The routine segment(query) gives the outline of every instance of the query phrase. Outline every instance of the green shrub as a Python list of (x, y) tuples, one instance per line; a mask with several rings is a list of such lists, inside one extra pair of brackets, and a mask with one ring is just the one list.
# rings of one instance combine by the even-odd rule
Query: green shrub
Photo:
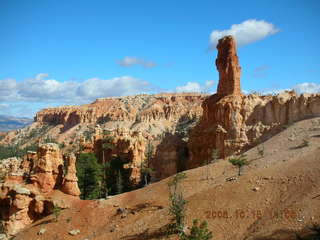
[(237, 166), (239, 170), (238, 172), (238, 176), (242, 175), (241, 174), (241, 171), (242, 167), (249, 164), (246, 158), (246, 155), (240, 155), (242, 156), (234, 157), (229, 159), (229, 162), (235, 166)]
[(203, 221), (199, 226), (199, 220), (195, 219), (193, 221), (193, 225), (191, 229), (190, 234), (185, 234), (185, 233), (181, 235), (180, 240), (208, 240), (212, 239), (213, 236), (211, 230), (210, 232), (207, 228), (208, 225), (206, 221)]
[(178, 233), (180, 237), (183, 233), (184, 228), (185, 210), (186, 212), (185, 206), (187, 202), (184, 198), (182, 193), (179, 188), (179, 184), (182, 180), (186, 178), (186, 175), (183, 173), (177, 173), (173, 178), (168, 184), (169, 188), (169, 198), (170, 200), (169, 213), (171, 216), (171, 222), (170, 224), (169, 233)]
[(38, 146), (34, 144), (33, 144), (22, 149), (18, 146), (20, 145), (18, 144), (14, 145), (4, 145), (0, 146), (0, 160), (12, 157), (21, 157), (25, 155), (28, 151), (37, 151)]
[(58, 207), (60, 206), (54, 205), (53, 212), (55, 219), (56, 223), (58, 221), (58, 217), (60, 216), (62, 209), (63, 208)]

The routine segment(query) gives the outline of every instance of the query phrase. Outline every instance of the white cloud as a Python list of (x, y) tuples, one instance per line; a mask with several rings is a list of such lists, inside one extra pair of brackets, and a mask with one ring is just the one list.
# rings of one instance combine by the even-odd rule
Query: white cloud
[(199, 92), (201, 91), (201, 87), (199, 83), (195, 82), (188, 82), (186, 85), (182, 86), (177, 86), (176, 89), (177, 92)]
[(214, 82), (213, 80), (209, 80), (205, 82), (204, 86), (202, 86), (197, 82), (187, 82), (186, 85), (182, 86), (177, 86), (175, 90), (177, 91), (175, 92), (206, 92), (210, 89), (209, 88), (213, 86)]
[(83, 97), (87, 99), (93, 99), (101, 97), (112, 96), (123, 96), (136, 94), (141, 93), (146, 93), (151, 92), (156, 89), (156, 88), (149, 83), (149, 82), (128, 76), (124, 76), (122, 77), (118, 77), (106, 80), (95, 78), (89, 79), (84, 82), (78, 87), (77, 91), (77, 95)]
[(293, 87), (294, 90), (299, 93), (320, 93), (320, 84), (314, 83), (309, 83), (305, 82), (305, 83), (298, 84)]
[(263, 20), (250, 19), (238, 24), (233, 24), (230, 29), (222, 30), (215, 30), (211, 32), (209, 42), (209, 50), (214, 50), (215, 49), (219, 39), (225, 36), (230, 35), (234, 36), (237, 42), (237, 45), (240, 46), (255, 42), (273, 34), (279, 32), (279, 29), (275, 27), (272, 23), (267, 22)]
[[(292, 88), (274, 89), (262, 91), (260, 92), (264, 95), (273, 94), (271, 95), (279, 94), (286, 91), (290, 91), (294, 90), (295, 92), (299, 94), (306, 93), (320, 93), (320, 84), (314, 83), (310, 83), (306, 82), (304, 83), (298, 84), (292, 87)], [(252, 93), (257, 91), (251, 91)]]
[(117, 63), (120, 65), (124, 67), (128, 67), (136, 65), (140, 65), (146, 68), (151, 68), (156, 66), (156, 63), (152, 61), (148, 61), (140, 58), (125, 56), (121, 61), (120, 59)]
[(17, 87), (18, 85), (15, 79), (3, 79), (5, 80), (0, 80), (0, 101), (11, 100), (15, 100), (19, 97), (17, 91)]
[(0, 105), (0, 110), (3, 109), (8, 109), (10, 106), (10, 104), (2, 103)]
[(121, 96), (131, 95), (143, 93), (151, 93), (158, 92), (161, 90), (149, 82), (129, 76), (123, 76), (109, 79), (91, 78), (82, 82), (70, 81), (61, 82), (51, 78), (47, 79), (49, 75), (45, 73), (41, 73), (32, 78), (19, 82), (14, 79), (8, 79), (0, 80), (0, 114), (19, 116), (27, 116), (31, 117), (40, 109), (51, 106), (83, 104), (91, 102), (98, 98), (104, 97)]
[(29, 101), (30, 102), (56, 102), (77, 104), (78, 103), (86, 103), (100, 97), (120, 96), (137, 94), (140, 93), (150, 93), (158, 89), (147, 81), (128, 76), (117, 77), (110, 79), (103, 79), (95, 78), (89, 79), (83, 82), (68, 81), (64, 82), (60, 82), (54, 79), (44, 79), (50, 75), (46, 74), (39, 74), (34, 77), (36, 78), (27, 79), (21, 82), (11, 79), (0, 80), (0, 101), (5, 102)]

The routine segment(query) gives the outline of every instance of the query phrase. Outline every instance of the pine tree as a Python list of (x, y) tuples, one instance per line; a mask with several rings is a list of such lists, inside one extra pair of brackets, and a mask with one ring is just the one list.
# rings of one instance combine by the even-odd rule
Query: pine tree
[(154, 169), (150, 168), (150, 164), (152, 159), (153, 153), (153, 146), (149, 140), (146, 151), (145, 158), (144, 162), (141, 163), (141, 176), (142, 176), (144, 181), (144, 185), (147, 186), (148, 184), (148, 179), (150, 178), (153, 171), (153, 170)]
[(171, 217), (171, 222), (169, 232), (172, 233), (178, 233), (180, 237), (183, 233), (184, 226), (185, 212), (186, 211), (185, 206), (188, 202), (184, 199), (182, 191), (179, 188), (179, 184), (182, 180), (186, 178), (186, 175), (183, 173), (177, 173), (173, 178), (168, 184), (169, 188), (169, 197), (170, 201), (169, 212), (172, 218)]
[(117, 194), (121, 194), (123, 191), (123, 182), (122, 175), (120, 170), (118, 170), (117, 179), (116, 186), (116, 190)]
[(80, 194), (81, 199), (95, 199), (99, 197), (100, 195), (100, 190), (102, 171), (102, 167), (98, 162), (94, 154), (90, 153), (81, 153), (76, 163), (78, 182), (79, 187), (81, 191), (81, 196)]
[(109, 151), (113, 149), (114, 147), (113, 141), (113, 137), (111, 136), (110, 135), (110, 131), (106, 130), (104, 130), (103, 133), (104, 137), (102, 140), (102, 146), (101, 144), (102, 150), (102, 161), (103, 173), (101, 191), (101, 195), (102, 197), (106, 197), (108, 195), (107, 172), (110, 167), (110, 163), (107, 163), (105, 157), (105, 152), (106, 150)]
[(238, 157), (236, 157), (229, 159), (229, 162), (233, 164), (233, 165), (238, 167), (238, 176), (241, 176), (241, 171), (242, 167), (249, 164), (247, 161), (246, 156), (247, 155), (242, 155)]

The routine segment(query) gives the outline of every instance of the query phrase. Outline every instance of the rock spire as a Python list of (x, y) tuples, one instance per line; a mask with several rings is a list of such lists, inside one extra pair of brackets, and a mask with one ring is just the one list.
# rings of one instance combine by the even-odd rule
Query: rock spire
[(231, 36), (225, 36), (218, 41), (217, 47), (218, 51), (218, 55), (216, 61), (216, 66), (219, 73), (219, 82), (217, 90), (217, 95), (228, 95), (232, 94), (239, 95), (241, 94), (240, 81), (241, 69), (238, 58), (236, 48), (236, 43), (235, 39)]

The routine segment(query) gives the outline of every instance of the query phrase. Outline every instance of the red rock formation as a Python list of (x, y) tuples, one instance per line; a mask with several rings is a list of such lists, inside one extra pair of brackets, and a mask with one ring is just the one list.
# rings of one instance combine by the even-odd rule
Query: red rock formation
[(51, 143), (46, 144), (39, 145), (38, 152), (38, 157), (35, 163), (34, 162), (33, 174), (31, 178), (32, 183), (43, 192), (46, 193), (51, 191), (55, 188), (57, 188), (61, 186), (63, 178), (63, 157), (61, 152), (57, 144)]
[(69, 195), (78, 196), (80, 196), (80, 192), (81, 193), (77, 183), (78, 179), (76, 175), (76, 158), (74, 154), (71, 154), (64, 157), (65, 159), (65, 163), (66, 161), (68, 165), (67, 168), (67, 173), (64, 178), (63, 184), (61, 188), (61, 191)]
[[(131, 178), (133, 182), (139, 181), (140, 172), (139, 168), (145, 156), (145, 144), (150, 141), (155, 145), (155, 139), (160, 140), (166, 131), (174, 135), (177, 132), (185, 132), (198, 121), (202, 114), (201, 104), (206, 95), (194, 93), (178, 93), (174, 94), (141, 95), (124, 97), (97, 99), (94, 103), (80, 106), (69, 106), (45, 109), (37, 113), (36, 117), (36, 121), (31, 127), (20, 130), (5, 139), (6, 144), (14, 143), (15, 139), (24, 139), (40, 129), (45, 129), (31, 140), (35, 142), (49, 136), (60, 143), (64, 142), (66, 146), (65, 150), (77, 152), (81, 142), (83, 152), (95, 152), (101, 162), (102, 160), (101, 135), (103, 129), (111, 131), (114, 138), (116, 147), (111, 154), (105, 151), (106, 158), (110, 154), (120, 155), (129, 161), (126, 167), (132, 170)], [(170, 148), (170, 156), (177, 156), (178, 142), (173, 143), (174, 147)], [(167, 152), (158, 152), (155, 161), (164, 162), (166, 153)], [(94, 134), (94, 129), (99, 123), (100, 133), (96, 132)], [(51, 127), (46, 125), (51, 123)], [(174, 171), (173, 167), (170, 172)]]
[[(80, 192), (77, 183), (75, 164), (75, 159), (74, 155), (65, 158), (68, 160), (68, 171), (65, 177), (63, 177), (63, 156), (57, 144), (50, 143), (40, 145), (37, 153), (29, 152), (23, 161), (19, 159), (15, 159), (15, 161), (11, 161), (9, 165), (7, 163), (10, 159), (0, 164), (0, 169), (5, 170), (8, 176), (3, 184), (0, 184), (0, 220), (3, 221), (5, 229), (8, 234), (14, 234), (26, 226), (39, 219), (52, 213), (53, 205), (57, 204), (56, 199), (57, 194), (59, 199), (58, 206), (65, 207), (62, 203), (79, 199)], [(54, 189), (61, 189), (64, 193)], [(28, 175), (32, 173), (30, 177)]]
[(195, 116), (201, 116), (201, 109), (199, 103), (201, 103), (205, 95), (193, 93), (187, 94), (180, 93), (178, 94), (141, 95), (113, 98), (105, 98), (97, 99), (94, 103), (80, 106), (68, 106), (53, 108), (47, 108), (37, 113), (35, 119), (36, 122), (53, 124), (62, 124), (66, 130), (80, 123), (87, 123), (91, 124), (102, 123), (110, 121), (124, 121), (134, 123), (156, 121), (178, 121), (180, 117), (184, 115)]
[(186, 169), (187, 157), (188, 153), (187, 146), (187, 142), (182, 139), (184, 138), (177, 134), (173, 135), (168, 133), (159, 144), (156, 145), (156, 150), (154, 158), (152, 159), (151, 166), (154, 170), (153, 179), (158, 180), (166, 178)]
[(320, 114), (320, 95), (310, 94), (297, 95), (295, 92), (287, 92), (274, 96), (242, 95), (240, 89), (240, 69), (235, 50), (235, 43), (232, 37), (225, 37), (219, 41), (218, 48), (218, 58), (216, 62), (220, 77), (219, 81), (218, 92), (208, 98), (202, 103), (203, 115), (199, 123), (193, 130), (188, 144), (189, 152), (188, 168), (197, 167), (207, 160), (210, 160), (213, 149), (218, 149), (222, 158), (242, 151), (255, 144), (258, 140), (262, 140), (269, 134), (274, 134), (281, 129), (281, 125), (285, 125), (305, 118), (319, 116)]
[(32, 200), (31, 194), (30, 190), (15, 183), (11, 185), (7, 184), (2, 185), (0, 189), (0, 216), (3, 222), (4, 227), (9, 234), (15, 234), (19, 230), (28, 225), (32, 223), (32, 221), (29, 215), (29, 206)]
[[(108, 135), (103, 135), (100, 126), (95, 129), (94, 141), (92, 145), (91, 145), (93, 149), (88, 149), (90, 144), (84, 143), (84, 149), (87, 151), (95, 152), (101, 162), (106, 161), (110, 161), (113, 156), (118, 156), (125, 161), (126, 164), (123, 166), (127, 169), (130, 169), (131, 174), (129, 178), (133, 184), (138, 184), (140, 180), (140, 168), (142, 163), (145, 159), (145, 152), (148, 139), (140, 133), (142, 132), (130, 131), (123, 128), (116, 129), (115, 131), (111, 131)], [(106, 143), (105, 139), (108, 138), (112, 140), (107, 142), (112, 145), (112, 149), (103, 149), (103, 144)]]
[(241, 69), (238, 58), (236, 50), (236, 42), (232, 36), (227, 36), (219, 40), (217, 47), (218, 51), (218, 55), (216, 61), (216, 66), (219, 72), (219, 82), (217, 92), (217, 94), (222, 95), (237, 94), (241, 94), (240, 81)]

